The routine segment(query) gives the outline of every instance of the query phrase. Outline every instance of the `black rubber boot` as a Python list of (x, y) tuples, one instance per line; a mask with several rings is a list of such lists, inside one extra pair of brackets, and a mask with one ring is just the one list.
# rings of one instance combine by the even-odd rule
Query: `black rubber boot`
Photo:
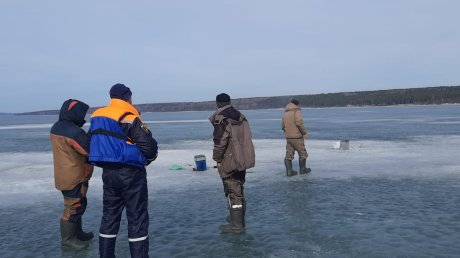
[(289, 160), (285, 159), (284, 162), (285, 162), (286, 170), (286, 175), (288, 176), (292, 176), (297, 175), (297, 171), (294, 171), (292, 168), (292, 160)]
[(82, 229), (82, 222), (81, 219), (79, 223), (77, 223), (77, 238), (81, 241), (88, 241), (94, 238), (94, 234), (91, 232), (84, 232)]
[(300, 174), (306, 174), (311, 172), (311, 169), (306, 167), (306, 159), (299, 159)]
[(99, 250), (100, 258), (115, 258), (115, 251), (116, 237), (112, 238), (108, 238), (99, 236)]
[(149, 257), (148, 252), (149, 254), (149, 238), (146, 239), (141, 241), (131, 242), (129, 242), (129, 245), (131, 257), (142, 258), (147, 258)]
[(67, 250), (83, 250), (87, 248), (88, 244), (85, 242), (80, 241), (77, 237), (78, 224), (67, 221), (62, 221), (61, 219), (60, 223), (61, 239), (61, 245), (62, 249)]
[(222, 225), (218, 228), (224, 233), (241, 233), (245, 230), (244, 223), (244, 213), (243, 208), (239, 209), (230, 209), (230, 218), (231, 222), (228, 224)]
[[(243, 205), (243, 227), (245, 227), (245, 221), (246, 207), (246, 203), (244, 200)], [(226, 221), (229, 223), (231, 223), (231, 217), (229, 214), (226, 218)]]

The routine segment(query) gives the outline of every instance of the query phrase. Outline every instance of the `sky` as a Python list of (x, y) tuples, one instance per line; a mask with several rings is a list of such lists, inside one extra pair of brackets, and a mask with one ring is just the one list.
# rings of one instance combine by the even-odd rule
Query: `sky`
[(334, 92), (460, 85), (460, 0), (389, 0), (381, 1), (359, 0), (207, 0), (130, 1), (108, 0), (50, 1), (0, 0), (0, 112), (20, 112), (59, 109), (63, 101), (71, 98), (78, 99), (94, 107), (106, 105), (109, 100), (109, 89), (113, 84), (123, 83), (132, 89), (134, 104), (214, 100), (217, 93), (226, 92), (233, 98), (324, 93)]

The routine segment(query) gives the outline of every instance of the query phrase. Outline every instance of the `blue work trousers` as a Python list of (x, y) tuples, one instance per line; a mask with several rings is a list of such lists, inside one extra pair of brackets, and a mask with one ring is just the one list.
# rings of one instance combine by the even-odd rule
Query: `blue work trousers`
[(122, 212), (126, 206), (126, 215), (128, 222), (128, 235), (131, 257), (136, 258), (143, 258), (148, 257), (149, 244), (148, 231), (149, 224), (148, 205), (148, 194), (146, 174), (146, 170), (133, 167), (126, 166), (121, 168), (103, 168), (103, 214), (99, 233), (99, 245), (100, 257), (109, 258), (115, 257), (115, 245), (116, 239), (119, 229)]

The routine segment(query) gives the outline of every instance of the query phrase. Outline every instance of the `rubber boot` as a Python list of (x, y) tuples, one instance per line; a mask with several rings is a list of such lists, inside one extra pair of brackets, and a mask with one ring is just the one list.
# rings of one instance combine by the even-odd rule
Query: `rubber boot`
[(289, 160), (285, 159), (284, 162), (285, 162), (286, 170), (286, 175), (288, 176), (292, 176), (297, 175), (297, 171), (292, 170), (292, 160)]
[(131, 242), (130, 240), (129, 244), (130, 252), (131, 257), (142, 258), (147, 258), (150, 256), (148, 255), (149, 249), (149, 239), (147, 236), (147, 239), (141, 241)]
[(243, 216), (244, 212), (242, 208), (240, 209), (230, 209), (230, 218), (231, 222), (228, 224), (222, 225), (218, 228), (224, 233), (241, 233), (245, 230), (244, 223), (244, 218)]
[(246, 206), (246, 202), (247, 201), (243, 200), (243, 207), (242, 222), (243, 228), (245, 228), (245, 222)]
[(67, 250), (82, 250), (87, 248), (88, 244), (79, 240), (77, 236), (78, 225), (69, 221), (62, 221), (61, 219), (60, 223), (61, 239), (61, 245), (62, 249)]
[(84, 232), (82, 229), (82, 221), (80, 220), (77, 224), (77, 238), (81, 241), (88, 241), (94, 238), (94, 234), (91, 232)]
[[(243, 227), (245, 227), (245, 221), (246, 207), (246, 203), (247, 202), (243, 201)], [(231, 218), (229, 214), (226, 218), (226, 221), (229, 223), (231, 223)]]
[(116, 237), (112, 238), (107, 238), (99, 236), (99, 250), (100, 258), (115, 258), (115, 251)]
[(306, 174), (311, 172), (311, 169), (306, 167), (306, 159), (299, 159), (300, 174)]

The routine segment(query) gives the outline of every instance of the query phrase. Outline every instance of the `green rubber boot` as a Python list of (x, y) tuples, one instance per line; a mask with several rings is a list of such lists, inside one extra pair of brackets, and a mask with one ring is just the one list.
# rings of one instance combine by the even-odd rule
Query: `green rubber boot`
[(218, 228), (224, 233), (241, 233), (245, 230), (244, 223), (244, 212), (243, 208), (235, 209), (231, 208), (233, 209), (230, 209), (230, 220), (231, 220), (229, 224), (222, 225)]
[(306, 167), (306, 159), (299, 159), (300, 174), (306, 174), (311, 172), (311, 169)]
[(77, 238), (81, 241), (88, 241), (94, 238), (94, 234), (91, 232), (84, 232), (82, 229), (82, 222), (81, 219), (79, 223), (77, 223)]
[[(243, 227), (245, 227), (245, 222), (246, 206), (246, 201), (243, 201)], [(231, 223), (231, 216), (229, 215), (227, 215), (226, 220), (229, 223)]]
[(286, 175), (288, 176), (292, 176), (297, 175), (297, 171), (294, 171), (292, 168), (292, 160), (289, 160), (285, 159), (284, 162), (285, 162), (286, 170)]
[(77, 238), (77, 235), (78, 225), (69, 221), (62, 221), (61, 219), (60, 223), (61, 239), (61, 246), (63, 250), (82, 250), (86, 249), (89, 245), (85, 242), (81, 241)]

